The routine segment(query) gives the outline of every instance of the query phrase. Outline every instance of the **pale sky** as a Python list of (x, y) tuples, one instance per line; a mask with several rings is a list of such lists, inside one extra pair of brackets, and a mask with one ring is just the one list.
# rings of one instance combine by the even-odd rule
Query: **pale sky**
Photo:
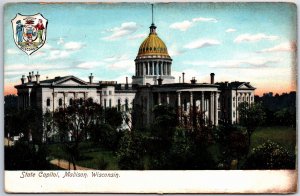
[[(172, 69), (172, 75), (176, 77), (176, 82), (183, 71), (189, 81), (193, 76), (200, 82), (209, 82), (209, 73), (216, 73), (215, 82), (230, 81), (247, 81), (257, 88), (256, 94), (260, 95), (265, 92), (281, 93), (295, 90), (295, 61), (297, 14), (296, 6), (291, 3), (155, 3), (154, 8), (154, 22), (157, 27), (158, 36), (164, 41), (173, 60)], [(87, 81), (91, 72), (95, 76), (94, 80), (116, 80), (124, 83), (126, 75), (130, 78), (134, 74), (135, 66), (134, 61), (140, 45), (149, 33), (149, 27), (151, 23), (151, 4), (145, 3), (82, 4), (77, 3), (57, 4), (41, 4), (19, 3), (17, 4), (7, 4), (4, 11), (4, 64), (5, 94), (15, 93), (13, 86), (20, 83), (21, 75), (28, 75), (29, 71), (39, 71), (42, 79), (58, 76), (73, 75)], [(19, 49), (14, 42), (11, 21), (18, 13), (25, 15), (33, 15), (40, 12), (48, 21), (47, 42), (41, 49), (29, 56)]]

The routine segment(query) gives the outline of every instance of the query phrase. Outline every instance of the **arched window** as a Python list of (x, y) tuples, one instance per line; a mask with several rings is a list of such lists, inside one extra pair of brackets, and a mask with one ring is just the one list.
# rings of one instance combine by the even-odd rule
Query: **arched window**
[(83, 105), (83, 100), (84, 99), (80, 98), (79, 103), (79, 105)]
[(73, 100), (72, 97), (69, 101), (69, 105), (73, 105)]
[(107, 105), (106, 100), (106, 99), (104, 99), (104, 108), (106, 108), (106, 103)]
[(62, 106), (62, 99), (60, 97), (59, 102), (59, 106)]
[(113, 100), (109, 99), (109, 108), (113, 107), (112, 106), (112, 101)]
[(121, 111), (121, 101), (122, 100), (118, 99), (118, 106), (117, 107), (118, 111)]
[(125, 110), (128, 111), (128, 99), (125, 99)]
[(50, 98), (48, 98), (46, 102), (48, 103), (46, 103), (49, 108), (50, 104)]

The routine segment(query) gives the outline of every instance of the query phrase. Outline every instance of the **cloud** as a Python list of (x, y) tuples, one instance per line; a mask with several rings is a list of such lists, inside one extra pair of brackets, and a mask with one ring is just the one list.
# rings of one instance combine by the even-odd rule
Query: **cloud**
[(17, 49), (11, 48), (12, 49), (7, 49), (6, 52), (7, 54), (12, 55), (16, 54), (20, 54), (21, 51)]
[(189, 43), (184, 46), (184, 48), (191, 49), (195, 49), (211, 46), (215, 45), (219, 45), (222, 43), (217, 40), (211, 39), (198, 39), (200, 40), (196, 40)]
[(109, 36), (101, 38), (104, 40), (111, 41), (113, 41), (119, 39), (122, 37), (129, 35), (133, 33), (138, 29), (138, 25), (134, 22), (124, 22), (126, 23), (122, 23), (120, 27), (116, 27), (112, 29), (106, 30), (113, 33)]
[(82, 49), (85, 45), (84, 43), (79, 42), (75, 42), (71, 41), (73, 42), (68, 42), (64, 44), (64, 48), (67, 50), (71, 50), (74, 51)]
[(119, 69), (131, 69), (135, 67), (134, 62), (133, 60), (125, 59), (127, 60), (122, 60), (116, 61), (109, 65), (109, 68), (116, 69), (116, 70)]
[(233, 41), (236, 43), (247, 42), (256, 42), (262, 40), (268, 40), (272, 41), (277, 39), (280, 37), (272, 35), (268, 35), (261, 33), (257, 33), (259, 34), (242, 34), (236, 37), (237, 38)]
[(225, 32), (229, 33), (237, 31), (235, 30), (237, 29), (230, 28), (228, 28)]
[(169, 26), (170, 28), (175, 29), (182, 31), (185, 31), (191, 27), (193, 23), (187, 20), (184, 21), (180, 22), (178, 22), (174, 23)]
[(45, 59), (50, 60), (64, 59), (67, 58), (71, 55), (72, 52), (64, 50), (52, 50), (54, 51), (50, 51), (48, 57)]
[(144, 33), (145, 34), (138, 34), (131, 36), (127, 39), (132, 40), (143, 38), (144, 38), (148, 35)]
[(217, 22), (217, 19), (213, 18), (207, 18), (200, 17), (196, 18), (193, 18), (190, 22), (189, 20), (185, 20), (181, 22), (176, 22), (170, 25), (169, 28), (176, 29), (181, 31), (185, 31), (192, 27), (196, 22), (215, 22), (213, 23)]
[(193, 18), (192, 21), (195, 22), (216, 22), (214, 23), (218, 22), (217, 19), (213, 18), (206, 18), (201, 17), (197, 18)]
[[(80, 50), (86, 46), (86, 44), (81, 42), (76, 42), (72, 41), (68, 42), (60, 41), (61, 42), (57, 45), (61, 45), (57, 48), (53, 48), (51, 45), (47, 44), (45, 46), (47, 47), (43, 48), (46, 49), (48, 53), (47, 54), (46, 60), (53, 60), (64, 59), (69, 58), (71, 54)], [(44, 52), (46, 51), (44, 50), (36, 57), (41, 57), (46, 55)]]
[(177, 56), (184, 53), (185, 52), (187, 51), (184, 49), (178, 49), (176, 45), (174, 44), (170, 46), (168, 50), (169, 55), (173, 57), (176, 56)]
[(64, 38), (60, 37), (58, 41), (57, 40), (57, 45), (61, 45), (65, 43), (64, 40)]
[(87, 62), (82, 62), (75, 66), (76, 67), (82, 69), (92, 69), (99, 66), (103, 65), (103, 63), (98, 61), (85, 61)]
[(259, 53), (270, 52), (292, 52), (297, 50), (297, 47), (295, 42), (285, 42), (270, 48), (268, 48), (258, 51)]
[(105, 59), (103, 60), (107, 63), (106, 66), (108, 69), (117, 70), (125, 70), (123, 71), (134, 73), (135, 67), (134, 61), (130, 58), (129, 57), (128, 55), (124, 54), (125, 55), (117, 56), (112, 56)]
[(5, 65), (5, 73), (4, 71), (5, 78), (12, 78), (14, 77), (28, 74), (28, 72), (36, 71), (36, 70), (40, 72), (41, 74), (41, 71), (47, 71), (51, 70), (58, 71), (59, 69), (59, 74), (61, 74), (61, 71), (65, 70), (70, 68), (70, 67), (65, 65), (49, 64), (44, 64), (38, 63), (40, 64), (29, 64), (31, 65), (23, 64), (9, 64)]
[(187, 61), (183, 63), (185, 64), (197, 66), (202, 65), (207, 66), (211, 68), (229, 68), (240, 69), (238, 68), (245, 69), (269, 67), (272, 64), (281, 62), (281, 59), (275, 59), (257, 58), (250, 58), (246, 59), (229, 60), (213, 61)]
[(129, 59), (128, 55), (124, 54), (122, 55), (117, 55), (108, 57), (103, 60), (106, 62), (112, 62), (116, 61), (125, 60)]

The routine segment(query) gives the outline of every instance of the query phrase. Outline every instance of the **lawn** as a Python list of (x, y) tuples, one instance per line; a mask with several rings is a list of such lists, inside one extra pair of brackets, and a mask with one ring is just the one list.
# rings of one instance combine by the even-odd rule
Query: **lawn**
[[(103, 149), (96, 146), (91, 142), (82, 142), (79, 147), (80, 151), (80, 160), (76, 161), (76, 164), (80, 166), (90, 168), (104, 170), (118, 170), (118, 159), (115, 152)], [(260, 127), (255, 130), (251, 137), (251, 149), (267, 141), (267, 140), (271, 140), (281, 145), (287, 149), (291, 153), (295, 154), (296, 142), (296, 129), (291, 127), (281, 127)], [(63, 152), (61, 144), (50, 144), (49, 149), (50, 159), (54, 159), (58, 158), (68, 160), (67, 155)], [(208, 148), (216, 162), (219, 157), (219, 150), (217, 145), (213, 145)], [(145, 168), (148, 169), (149, 157), (146, 156), (144, 160), (145, 162)]]
[[(114, 170), (118, 170), (118, 166), (117, 162), (118, 162), (116, 154), (114, 152), (105, 150), (98, 147), (97, 147), (90, 142), (83, 142), (79, 144), (80, 158), (76, 163), (78, 165), (84, 167), (98, 169)], [(62, 151), (63, 147), (61, 144), (50, 144), (49, 147), (49, 153), (50, 159), (63, 159), (68, 160), (68, 156), (63, 150)]]
[(290, 152), (294, 154), (295, 152), (297, 135), (296, 137), (296, 128), (289, 127), (283, 126), (278, 126), (276, 127), (260, 127), (255, 130), (251, 137), (251, 149), (267, 141), (268, 139), (273, 141), (281, 145), (287, 149)]

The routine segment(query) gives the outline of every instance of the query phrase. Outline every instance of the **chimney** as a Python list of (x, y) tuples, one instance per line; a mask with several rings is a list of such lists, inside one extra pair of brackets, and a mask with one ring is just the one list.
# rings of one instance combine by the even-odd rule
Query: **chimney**
[(35, 81), (35, 77), (34, 72), (33, 70), (31, 76), (32, 74), (32, 78), (31, 81), (34, 82)]
[(39, 84), (40, 82), (40, 76), (38, 72), (38, 70), (36, 76), (35, 74), (36, 79), (36, 83)]
[(195, 77), (192, 77), (191, 84), (196, 84), (197, 80), (196, 81)]
[(185, 73), (183, 71), (182, 73), (182, 83), (184, 83), (184, 77)]
[(179, 75), (179, 83), (181, 83), (181, 77)]
[(128, 77), (126, 75), (126, 80), (125, 89), (128, 89)]
[(211, 84), (214, 84), (214, 78), (215, 74), (213, 73), (210, 74), (211, 78)]
[(25, 76), (26, 75), (22, 75), (21, 81), (23, 85), (24, 84), (26, 79)]
[(89, 77), (89, 82), (91, 85), (93, 81), (93, 77), (94, 77), (92, 74), (92, 72)]
[(158, 85), (162, 85), (163, 78), (162, 80), (162, 78), (158, 78), (157, 81), (158, 81)]
[(31, 82), (31, 77), (32, 79), (31, 73), (30, 71), (28, 77), (27, 75), (28, 81), (29, 82)]

